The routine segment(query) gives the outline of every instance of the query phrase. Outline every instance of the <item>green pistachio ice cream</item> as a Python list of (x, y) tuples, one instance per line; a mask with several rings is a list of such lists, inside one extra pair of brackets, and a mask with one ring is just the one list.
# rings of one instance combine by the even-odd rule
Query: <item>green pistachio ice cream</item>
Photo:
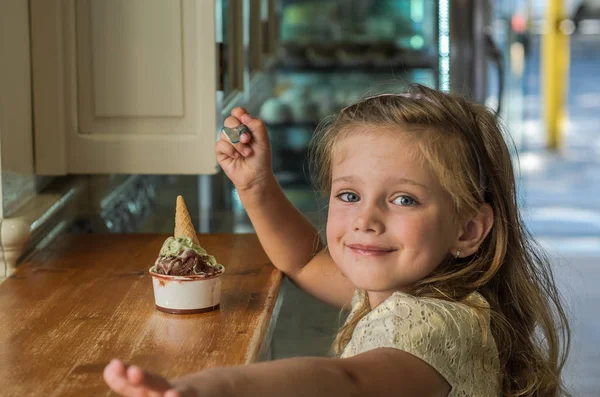
[(185, 276), (197, 275), (204, 276), (213, 276), (223, 272), (224, 268), (222, 265), (218, 264), (215, 258), (207, 253), (200, 245), (194, 243), (190, 237), (170, 237), (164, 242), (154, 266), (156, 273), (168, 275)]

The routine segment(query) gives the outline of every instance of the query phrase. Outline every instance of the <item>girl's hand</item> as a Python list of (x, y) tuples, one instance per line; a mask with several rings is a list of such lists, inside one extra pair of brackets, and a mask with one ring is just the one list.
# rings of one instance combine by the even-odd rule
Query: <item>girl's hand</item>
[(252, 133), (242, 133), (239, 143), (232, 144), (222, 131), (219, 140), (215, 146), (215, 150), (218, 162), (228, 177), (233, 183), (238, 191), (246, 190), (258, 185), (272, 175), (271, 152), (267, 131), (262, 120), (251, 117), (246, 110), (240, 107), (232, 109), (231, 116), (225, 120), (225, 127), (232, 128), (244, 123)]
[(165, 379), (157, 375), (147, 372), (136, 366), (124, 364), (121, 360), (114, 359), (105, 368), (103, 374), (104, 380), (111, 389), (120, 395), (131, 397), (186, 397), (199, 396), (193, 390), (176, 388)]

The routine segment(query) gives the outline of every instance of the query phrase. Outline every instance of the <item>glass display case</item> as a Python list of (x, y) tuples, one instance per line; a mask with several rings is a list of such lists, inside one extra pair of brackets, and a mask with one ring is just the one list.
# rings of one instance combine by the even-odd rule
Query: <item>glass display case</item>
[(440, 89), (463, 92), (482, 102), (489, 101), (489, 95), (500, 96), (499, 79), (495, 78), (498, 63), (493, 39), (487, 32), (490, 28), (493, 4), (486, 0), (278, 0), (279, 44), (275, 74), (276, 84), (275, 92), (261, 107), (260, 116), (268, 125), (273, 148), (273, 165), (281, 185), (302, 185), (308, 182), (305, 161), (309, 142), (313, 132), (321, 120), (363, 97), (384, 92), (403, 92), (410, 83), (418, 83)]
[(433, 87), (439, 87), (439, 77), (438, 2), (426, 0), (389, 0), (367, 1), (354, 0), (304, 1), (278, 0), (279, 44), (275, 77), (275, 92), (261, 107), (260, 116), (267, 124), (273, 148), (273, 166), (280, 183), (286, 187), (308, 184), (306, 157), (308, 144), (316, 127), (321, 120), (365, 96), (385, 92), (403, 92), (408, 84), (416, 82)]
[(289, 1), (281, 0), (281, 65), (286, 68), (341, 69), (367, 68), (387, 71), (395, 67), (435, 67), (437, 50), (436, 17), (437, 4), (433, 1), (417, 0), (341, 1)]

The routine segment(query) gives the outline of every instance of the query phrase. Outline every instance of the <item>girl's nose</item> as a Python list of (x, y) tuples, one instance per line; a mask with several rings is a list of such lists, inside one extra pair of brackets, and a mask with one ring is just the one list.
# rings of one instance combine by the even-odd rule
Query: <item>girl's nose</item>
[(356, 232), (374, 233), (378, 235), (382, 233), (385, 229), (384, 224), (381, 219), (381, 216), (374, 211), (373, 208), (365, 208), (365, 210), (358, 214), (353, 223), (353, 230)]

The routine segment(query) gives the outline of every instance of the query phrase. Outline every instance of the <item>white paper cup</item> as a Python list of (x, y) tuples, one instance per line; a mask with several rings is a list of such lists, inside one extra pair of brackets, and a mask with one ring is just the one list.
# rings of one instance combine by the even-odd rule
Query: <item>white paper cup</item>
[(218, 309), (220, 304), (221, 284), (221, 277), (223, 272), (213, 276), (202, 277), (198, 275), (188, 276), (178, 276), (164, 275), (156, 273), (153, 266), (149, 272), (152, 277), (156, 309), (160, 311), (173, 314), (190, 314), (206, 312)]

